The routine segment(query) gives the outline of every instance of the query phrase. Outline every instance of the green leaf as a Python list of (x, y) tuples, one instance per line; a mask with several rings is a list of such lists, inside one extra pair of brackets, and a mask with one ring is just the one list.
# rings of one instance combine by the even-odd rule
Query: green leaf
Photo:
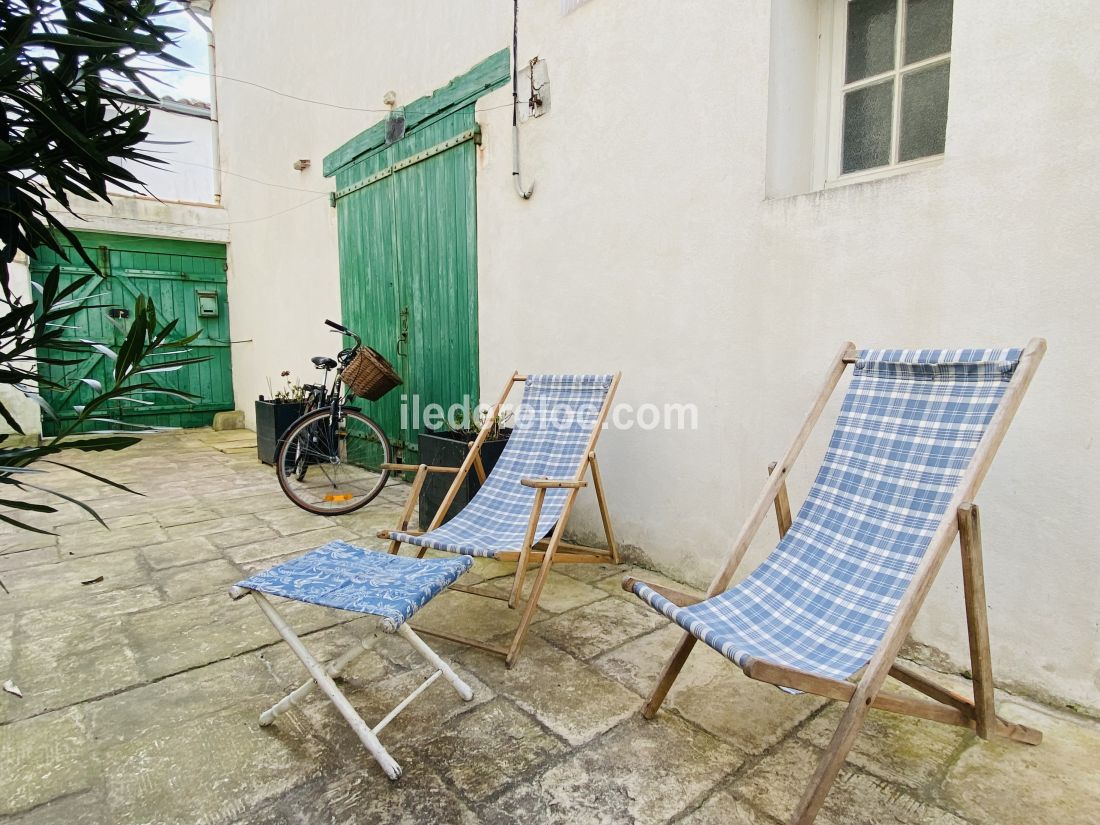
[(48, 505), (36, 504), (28, 501), (4, 499), (0, 498), (0, 506), (5, 506), (14, 509), (25, 511), (48, 513), (58, 512), (55, 508)]
[(146, 300), (144, 296), (139, 296), (136, 300), (133, 321), (125, 340), (119, 349), (114, 371), (116, 383), (120, 382), (130, 374), (131, 369), (139, 363), (141, 357), (146, 336), (147, 326)]
[(65, 442), (65, 448), (88, 452), (115, 451), (124, 449), (140, 442), (140, 438), (129, 436), (116, 436), (118, 437), (101, 438), (103, 437), (86, 438)]
[(45, 459), (40, 463), (51, 464), (65, 468), (86, 476), (120, 490), (131, 493), (135, 495), (144, 496), (145, 494), (121, 483), (113, 481), (109, 479), (91, 472), (86, 469), (53, 460)]
[(56, 535), (56, 533), (30, 525), (0, 513), (0, 521), (24, 530), (45, 535)]
[(52, 489), (24, 482), (22, 486), (28, 488), (35, 489), (57, 497), (76, 505), (87, 512), (98, 522), (104, 527), (107, 528), (106, 524), (97, 512), (89, 505), (71, 496)]

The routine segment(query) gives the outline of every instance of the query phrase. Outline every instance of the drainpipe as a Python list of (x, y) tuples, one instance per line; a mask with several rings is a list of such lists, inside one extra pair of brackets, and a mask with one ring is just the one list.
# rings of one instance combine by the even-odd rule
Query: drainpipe
[(517, 193), (523, 200), (529, 199), (533, 193), (534, 184), (533, 180), (531, 186), (525, 189), (522, 184), (520, 169), (520, 154), (518, 120), (518, 0), (514, 0), (513, 49), (512, 47), (513, 67), (512, 77), (513, 85), (512, 138), (513, 160), (513, 166), (512, 173), (514, 185)]
[(220, 150), (220, 127), (218, 117), (216, 76), (216, 53), (213, 29), (193, 10), (192, 5), (189, 1), (185, 7), (189, 16), (207, 33), (208, 55), (209, 95), (210, 99), (210, 116), (212, 127), (212, 151), (215, 169), (214, 180), (214, 203), (221, 205), (222, 182)]

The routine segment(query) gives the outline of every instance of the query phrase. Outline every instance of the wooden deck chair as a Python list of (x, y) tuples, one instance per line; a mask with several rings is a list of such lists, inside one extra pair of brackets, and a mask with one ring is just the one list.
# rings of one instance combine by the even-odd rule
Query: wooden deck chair
[[(390, 470), (416, 472), (398, 529), (377, 534), (391, 540), (390, 551), (397, 554), (402, 542), (419, 547), (419, 556), (432, 549), (517, 563), (511, 594), (507, 596), (454, 584), (453, 589), (506, 601), (512, 609), (520, 605), (527, 566), (535, 562), (539, 568), (513, 638), (507, 647), (420, 627), (420, 632), (468, 645), (504, 656), (510, 668), (517, 659), (552, 565), (564, 563), (618, 563), (618, 553), (595, 452), (596, 441), (605, 422), (621, 375), (519, 375), (511, 375), (497, 403), (491, 408), (460, 469), (393, 464)], [(576, 500), (590, 470), (608, 547), (601, 549), (567, 543), (563, 539)], [(517, 412), (511, 437), (487, 479), (479, 452), (512, 389), (519, 383), (525, 384), (522, 404)], [(407, 529), (426, 476), (434, 471), (457, 474), (426, 532)], [(478, 473), (483, 485), (467, 505), (448, 523), (441, 523), (471, 469)]]
[[(466, 702), (474, 697), (471, 689), (406, 623), (412, 615), (469, 569), (473, 559), (412, 559), (361, 548), (335, 540), (301, 556), (257, 574), (230, 587), (229, 596), (235, 600), (251, 594), (260, 609), (306, 668), (310, 678), (259, 716), (260, 726), (266, 726), (304, 699), (316, 686), (328, 697), (390, 779), (399, 779), (402, 769), (377, 738), (383, 729), (441, 675)], [(323, 666), (307, 649), (264, 594), (381, 618), (376, 630), (399, 635), (431, 666), (432, 673), (372, 728), (362, 719), (335, 683), (345, 668), (370, 648), (373, 637), (362, 639), (333, 661)]]
[[(768, 480), (704, 600), (628, 578), (622, 584), (687, 631), (671, 656), (641, 713), (653, 718), (698, 639), (730, 659), (751, 678), (849, 704), (790, 822), (812, 824), (871, 707), (973, 729), (983, 738), (999, 737), (1038, 745), (1042, 733), (1004, 721), (995, 714), (976, 493), (1044, 353), (1045, 341), (1035, 338), (1022, 350), (879, 350), (858, 352), (846, 343), (831, 364), (827, 378), (789, 449), (770, 471)], [(974, 684), (973, 699), (941, 687), (894, 661), (957, 533), (961, 536), (965, 597)], [(799, 514), (792, 522), (785, 479), (848, 364), (854, 364), (853, 376), (821, 468)], [(777, 512), (781, 540), (768, 558), (742, 582), (726, 588), (771, 507)], [(889, 675), (933, 700), (879, 692)]]

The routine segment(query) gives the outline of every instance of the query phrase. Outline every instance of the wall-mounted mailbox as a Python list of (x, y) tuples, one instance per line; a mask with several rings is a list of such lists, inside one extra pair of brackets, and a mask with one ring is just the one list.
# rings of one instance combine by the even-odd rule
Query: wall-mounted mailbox
[(205, 317), (218, 317), (219, 313), (219, 306), (218, 293), (215, 291), (201, 291), (197, 291), (198, 307), (198, 315), (200, 318)]

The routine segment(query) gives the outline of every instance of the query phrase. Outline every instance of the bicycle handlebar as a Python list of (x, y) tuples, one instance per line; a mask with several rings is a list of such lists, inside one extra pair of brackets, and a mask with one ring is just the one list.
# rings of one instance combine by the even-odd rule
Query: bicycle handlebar
[(359, 335), (342, 325), (327, 318), (324, 323), (330, 327), (335, 331), (348, 336), (354, 339), (357, 348), (362, 345), (362, 341)]

